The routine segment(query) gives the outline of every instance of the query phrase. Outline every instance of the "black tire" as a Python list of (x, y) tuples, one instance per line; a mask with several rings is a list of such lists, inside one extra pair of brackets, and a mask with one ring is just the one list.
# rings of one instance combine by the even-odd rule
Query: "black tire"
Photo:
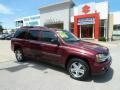
[[(83, 61), (84, 60), (78, 59), (78, 58), (74, 58), (72, 59), (68, 62), (68, 65), (67, 65), (67, 70), (69, 74), (73, 79), (84, 81), (89, 77), (89, 70), (90, 70), (88, 64), (85, 61)], [(75, 66), (75, 64), (79, 66)], [(77, 68), (74, 68), (77, 67)], [(82, 66), (81, 65), (82, 65)], [(75, 67), (74, 67), (75, 66)]]
[[(18, 48), (20, 49), (16, 49), (15, 51), (15, 55), (18, 62), (22, 62), (26, 60), (25, 59), (22, 49)], [(18, 56), (18, 54), (19, 54), (19, 55)]]

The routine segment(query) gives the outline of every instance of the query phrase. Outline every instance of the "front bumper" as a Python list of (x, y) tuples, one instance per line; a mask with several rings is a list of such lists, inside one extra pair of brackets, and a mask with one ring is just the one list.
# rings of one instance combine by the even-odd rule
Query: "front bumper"
[(91, 73), (94, 75), (98, 75), (103, 74), (109, 70), (107, 69), (109, 69), (112, 62), (112, 57), (111, 56), (107, 58), (105, 62), (99, 63), (96, 62), (92, 64), (91, 69)]

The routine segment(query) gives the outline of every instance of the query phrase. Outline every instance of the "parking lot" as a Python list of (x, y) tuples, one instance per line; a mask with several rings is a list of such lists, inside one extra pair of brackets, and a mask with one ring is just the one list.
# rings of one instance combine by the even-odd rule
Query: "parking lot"
[(78, 81), (71, 78), (69, 76), (62, 68), (47, 64), (36, 61), (29, 61), (22, 63), (18, 63), (15, 58), (14, 53), (11, 51), (10, 46), (10, 41), (0, 41), (0, 90), (120, 90), (120, 84), (119, 86), (120, 80), (120, 46), (118, 45), (111, 46), (109, 47), (110, 49), (111, 55), (113, 59), (112, 63), (111, 68), (105, 75), (98, 76), (94, 76), (90, 77), (87, 81)]

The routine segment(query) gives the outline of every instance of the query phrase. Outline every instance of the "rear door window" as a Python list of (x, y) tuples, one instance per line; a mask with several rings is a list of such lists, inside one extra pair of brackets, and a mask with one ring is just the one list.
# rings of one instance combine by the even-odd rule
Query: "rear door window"
[(43, 42), (51, 43), (51, 40), (56, 38), (55, 35), (56, 34), (50, 31), (41, 31), (41, 39), (39, 39)]
[(40, 39), (40, 31), (38, 30), (30, 30), (29, 33), (29, 40), (34, 40), (39, 41)]

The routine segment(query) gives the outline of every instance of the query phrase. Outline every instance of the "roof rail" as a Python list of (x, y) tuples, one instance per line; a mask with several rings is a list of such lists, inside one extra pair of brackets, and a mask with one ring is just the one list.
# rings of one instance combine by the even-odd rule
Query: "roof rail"
[(20, 27), (23, 28), (34, 28), (34, 26), (22, 26), (24, 27)]

